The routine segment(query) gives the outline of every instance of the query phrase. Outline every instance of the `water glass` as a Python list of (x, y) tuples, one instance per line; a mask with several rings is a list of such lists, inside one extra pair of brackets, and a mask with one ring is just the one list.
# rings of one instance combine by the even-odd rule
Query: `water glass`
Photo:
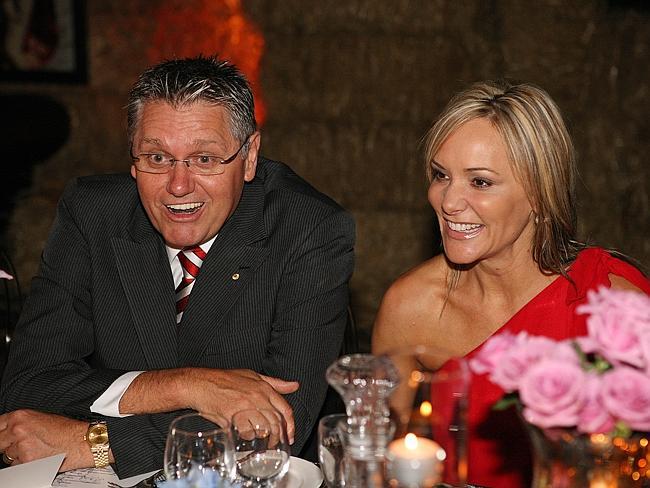
[(344, 449), (341, 436), (341, 428), (343, 428), (347, 418), (346, 414), (341, 413), (339, 414), (331, 414), (323, 417), (319, 420), (318, 429), (318, 436), (319, 444), (318, 451), (320, 466), (322, 472), (326, 483), (329, 488), (339, 488), (345, 486), (344, 471), (345, 471), (344, 458)]
[(279, 481), (283, 479), (289, 470), (290, 458), (290, 449), (286, 429), (286, 423), (284, 419), (277, 411), (262, 409), (251, 409), (238, 412), (231, 418), (231, 430), (235, 448), (236, 468), (238, 479), (246, 487), (263, 487), (268, 488), (275, 487)]
[(210, 474), (213, 478), (215, 474), (222, 478), (228, 480), (234, 479), (235, 471), (235, 452), (228, 420), (217, 414), (195, 413), (190, 413), (177, 418), (171, 423), (166, 442), (164, 457), (164, 469), (167, 480), (186, 479)]

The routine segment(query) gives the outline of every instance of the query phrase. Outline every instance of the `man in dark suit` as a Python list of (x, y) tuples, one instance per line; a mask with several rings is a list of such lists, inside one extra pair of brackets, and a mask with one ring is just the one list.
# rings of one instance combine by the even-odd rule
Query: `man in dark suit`
[(348, 303), (348, 283), (353, 267), (354, 224), (348, 213), (280, 163), (258, 157), (260, 137), (255, 124), (252, 95), (245, 79), (233, 66), (210, 57), (162, 62), (146, 71), (132, 89), (128, 107), (128, 131), (133, 161), (131, 174), (79, 178), (67, 186), (13, 341), (1, 389), (0, 447), (6, 462), (17, 464), (60, 452), (68, 453), (62, 470), (112, 463), (121, 477), (159, 468), (169, 421), (188, 409), (218, 413), (228, 418), (243, 408), (274, 408), (285, 417), (296, 454), (310, 434), (326, 392), (325, 369), (337, 356), (342, 341)]

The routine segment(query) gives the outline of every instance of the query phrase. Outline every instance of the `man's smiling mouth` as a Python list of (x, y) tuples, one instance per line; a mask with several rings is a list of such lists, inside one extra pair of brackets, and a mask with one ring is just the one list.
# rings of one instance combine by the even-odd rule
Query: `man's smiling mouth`
[(199, 210), (205, 203), (193, 202), (192, 203), (174, 204), (165, 205), (166, 208), (171, 212), (175, 214), (190, 214), (195, 212)]

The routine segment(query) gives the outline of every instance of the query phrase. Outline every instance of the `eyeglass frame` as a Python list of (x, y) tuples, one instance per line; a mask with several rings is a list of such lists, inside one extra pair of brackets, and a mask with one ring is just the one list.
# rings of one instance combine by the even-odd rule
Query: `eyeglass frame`
[[(196, 173), (191, 169), (195, 166), (190, 164), (190, 159), (177, 159), (171, 156), (169, 159), (165, 158), (165, 160), (169, 163), (165, 165), (166, 171), (162, 172), (157, 172), (142, 170), (135, 163), (141, 160), (141, 156), (148, 155), (153, 155), (160, 154), (155, 152), (147, 152), (139, 153), (137, 156), (133, 154), (133, 144), (130, 145), (130, 156), (137, 171), (152, 174), (165, 174), (169, 173), (176, 163), (180, 162), (184, 163), (192, 174), (209, 176), (210, 175), (218, 175), (224, 173)], [(236, 151), (236, 152), (229, 157), (224, 159), (214, 156), (210, 156), (220, 160), (219, 164), (215, 167), (218, 168), (223, 165), (227, 165), (233, 162), (250, 140), (251, 136), (248, 136)]]

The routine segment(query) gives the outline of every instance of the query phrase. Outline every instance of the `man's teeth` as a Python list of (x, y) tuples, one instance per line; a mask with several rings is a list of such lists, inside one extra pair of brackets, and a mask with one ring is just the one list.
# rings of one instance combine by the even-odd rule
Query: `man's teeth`
[(174, 212), (185, 212), (189, 213), (194, 211), (199, 208), (202, 207), (203, 203), (186, 203), (184, 204), (175, 204), (165, 205), (168, 209)]
[(446, 222), (450, 229), (455, 230), (453, 231), (465, 232), (477, 229), (477, 228), (481, 227), (481, 224), (471, 224), (448, 222), (450, 221)]

